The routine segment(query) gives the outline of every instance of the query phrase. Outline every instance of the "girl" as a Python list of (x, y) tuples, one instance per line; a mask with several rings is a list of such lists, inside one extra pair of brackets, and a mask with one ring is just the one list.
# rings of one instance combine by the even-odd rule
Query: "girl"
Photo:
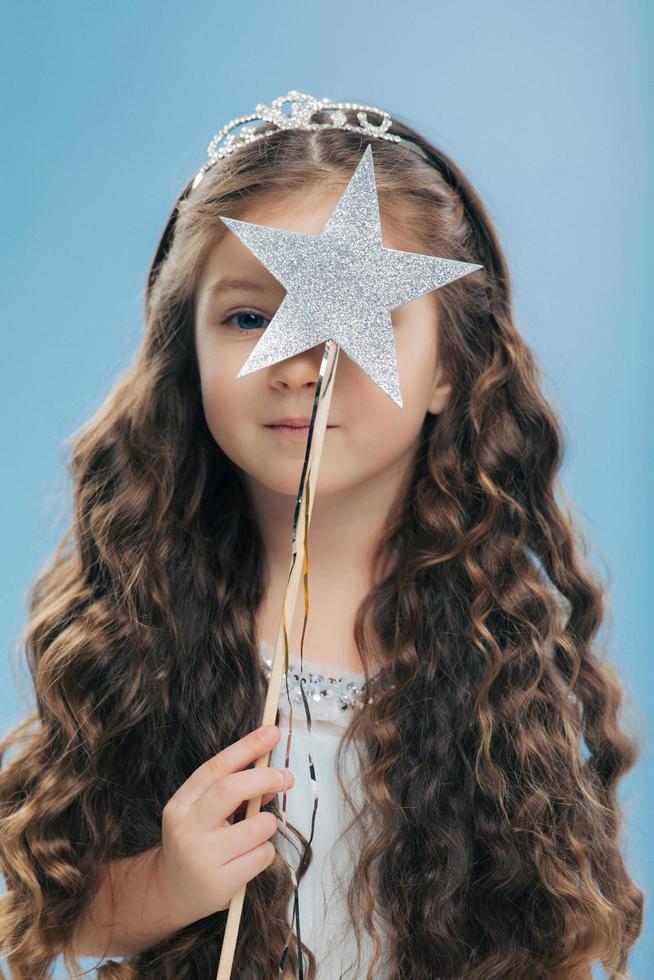
[[(513, 323), (508, 268), (487, 213), (469, 182), (449, 158), (408, 125), (393, 123), (399, 143), (340, 126), (318, 112), (319, 129), (267, 126), (186, 187), (171, 216), (148, 277), (144, 339), (136, 360), (73, 446), (74, 516), (71, 528), (31, 590), (26, 648), (36, 694), (36, 710), (1, 745), (17, 750), (0, 775), (1, 858), (7, 889), (0, 910), (0, 944), (13, 977), (35, 980), (61, 951), (71, 972), (79, 955), (123, 956), (98, 968), (98, 977), (214, 980), (230, 897), (248, 881), (232, 977), (275, 978), (289, 929), (294, 887), (288, 865), (273, 844), (283, 791), (298, 855), (310, 842), (306, 746), (314, 755), (320, 792), (315, 842), (300, 866), (303, 962), (308, 977), (541, 980), (590, 977), (590, 963), (601, 961), (612, 980), (627, 977), (627, 956), (641, 929), (643, 895), (627, 871), (620, 850), (619, 778), (635, 763), (636, 749), (619, 724), (622, 686), (595, 639), (604, 614), (605, 592), (581, 556), (577, 528), (555, 498), (563, 450), (560, 424), (541, 392), (535, 358)], [(345, 355), (339, 360), (310, 533), (311, 612), (307, 626), (315, 725), (309, 736), (294, 711), (296, 787), (284, 780), (281, 730), (259, 731), (271, 653), (288, 572), (291, 519), (307, 439), (285, 434), (279, 420), (310, 415), (323, 345), (236, 380), (236, 375), (284, 297), (284, 289), (219, 219), (221, 215), (311, 234), (320, 233), (369, 142), (372, 147), (385, 246), (481, 264), (483, 268), (392, 312), (403, 406), (401, 410)], [(294, 977), (301, 952), (293, 936), (284, 975)], [(298, 615), (289, 640), (296, 667), (303, 623)], [(262, 796), (262, 813), (242, 821), (242, 806)], [(346, 887), (321, 906), (331, 876)], [(338, 951), (341, 915), (353, 933)], [(270, 768), (249, 768), (273, 749)], [(289, 669), (289, 694), (297, 696), (297, 675)], [(331, 843), (338, 858), (320, 868)], [(288, 701), (283, 684), (278, 722)]]

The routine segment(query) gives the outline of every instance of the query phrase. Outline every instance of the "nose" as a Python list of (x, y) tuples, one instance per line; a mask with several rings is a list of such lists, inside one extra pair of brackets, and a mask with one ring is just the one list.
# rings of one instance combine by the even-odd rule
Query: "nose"
[(302, 388), (308, 385), (316, 386), (325, 345), (321, 343), (310, 349), (299, 353), (274, 364), (268, 368), (271, 386), (280, 388)]

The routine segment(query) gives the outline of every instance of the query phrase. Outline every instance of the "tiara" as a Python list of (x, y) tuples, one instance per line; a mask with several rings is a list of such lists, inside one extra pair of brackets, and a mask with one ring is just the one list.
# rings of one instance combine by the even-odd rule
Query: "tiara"
[[(192, 184), (192, 189), (197, 186), (208, 169), (221, 159), (233, 153), (243, 146), (268, 136), (273, 132), (289, 129), (313, 130), (335, 128), (356, 132), (398, 143), (403, 144), (426, 159), (426, 155), (417, 144), (389, 131), (393, 121), (388, 112), (377, 107), (345, 102), (336, 103), (326, 97), (319, 100), (310, 95), (291, 90), (285, 95), (273, 100), (270, 107), (262, 103), (257, 104), (255, 112), (233, 119), (212, 137), (207, 150), (208, 160), (197, 173)], [(243, 125), (255, 120), (272, 123), (275, 129), (262, 132), (249, 125)], [(311, 120), (314, 114), (327, 112), (331, 121), (320, 123)], [(348, 123), (345, 110), (356, 110), (358, 125)], [(381, 116), (381, 122), (374, 124), (368, 117), (369, 112)], [(290, 115), (283, 107), (287, 102), (291, 104)], [(230, 132), (239, 126), (243, 127), (236, 133)]]

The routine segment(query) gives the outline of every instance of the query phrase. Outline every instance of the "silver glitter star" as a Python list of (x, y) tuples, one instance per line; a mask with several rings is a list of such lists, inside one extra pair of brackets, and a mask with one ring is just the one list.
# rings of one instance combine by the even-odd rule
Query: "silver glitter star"
[(372, 148), (369, 144), (346, 188), (321, 233), (313, 236), (220, 216), (223, 221), (284, 287), (288, 292), (237, 376), (238, 378), (309, 349), (331, 339), (390, 397), (402, 408), (391, 313), (393, 309), (476, 270), (483, 266), (387, 248), (382, 245), (381, 224), (373, 166)]

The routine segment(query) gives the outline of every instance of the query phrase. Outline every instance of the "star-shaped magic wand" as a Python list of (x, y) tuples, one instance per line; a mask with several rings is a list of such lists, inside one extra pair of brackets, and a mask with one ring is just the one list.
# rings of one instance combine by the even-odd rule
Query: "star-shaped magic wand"
[[(325, 347), (315, 393), (302, 474), (293, 518), (290, 571), (276, 641), (261, 725), (275, 724), (283, 669), (288, 671), (288, 632), (291, 627), (302, 566), (295, 560), (300, 549), (304, 555), (305, 629), (308, 609), (308, 566), (307, 537), (338, 355), (341, 348), (399, 407), (403, 407), (397, 368), (391, 310), (483, 267), (481, 265), (384, 248), (370, 143), (344, 192), (319, 236), (282, 230), (221, 216), (222, 220), (286, 289), (285, 297), (237, 376), (241, 377), (324, 343)], [(229, 980), (245, 892), (244, 884), (230, 902), (216, 980)], [(261, 797), (248, 800), (246, 819), (260, 811)], [(268, 755), (256, 760), (255, 766), (268, 766)], [(297, 884), (292, 869), (299, 920)], [(317, 802), (314, 777), (314, 817)]]
[(237, 376), (241, 377), (333, 339), (401, 408), (402, 402), (397, 367), (391, 310), (483, 267), (475, 264), (385, 248), (382, 242), (381, 223), (374, 175), (372, 150), (369, 144), (344, 192), (319, 236), (287, 231), (221, 216), (222, 220), (284, 287), (288, 292)]

